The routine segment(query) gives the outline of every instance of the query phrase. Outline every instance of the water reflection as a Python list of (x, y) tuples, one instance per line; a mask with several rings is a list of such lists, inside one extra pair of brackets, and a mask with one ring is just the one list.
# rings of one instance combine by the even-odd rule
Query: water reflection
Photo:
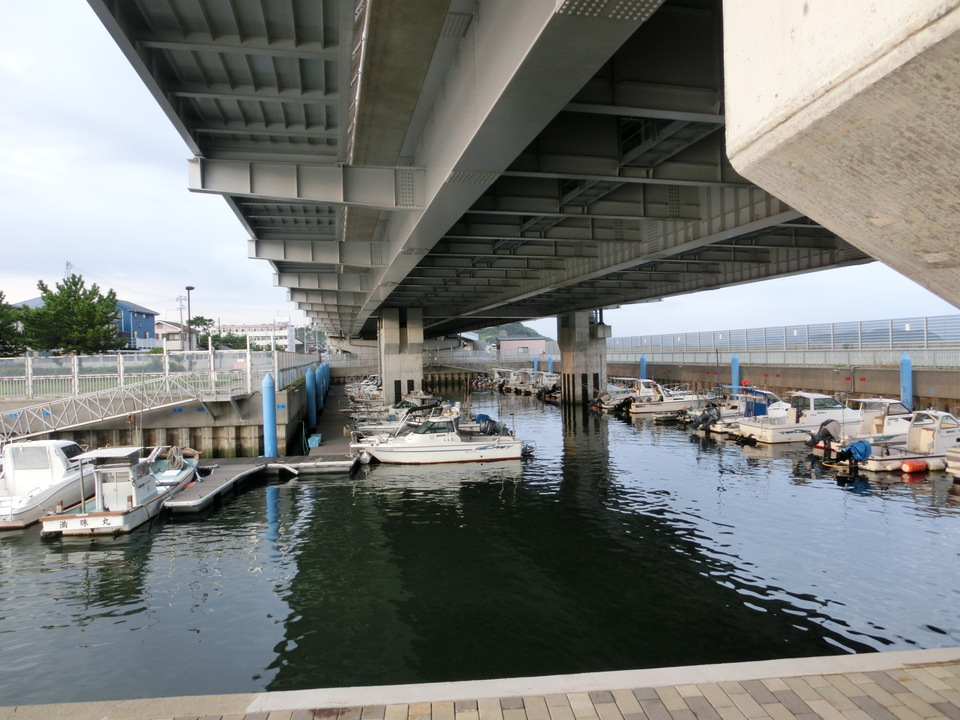
[[(716, 436), (699, 436), (648, 420), (622, 421), (580, 409), (546, 407), (531, 398), (489, 395), (474, 398), (474, 410), (514, 421), (518, 436), (538, 443), (533, 461), (449, 466), (368, 466), (355, 474), (254, 486), (201, 521), (160, 524), (121, 543), (76, 544), (40, 542), (38, 532), (0, 534), (0, 627), (7, 659), (0, 662), (0, 696), (13, 703), (471, 679), (689, 664), (960, 644), (960, 598), (953, 584), (960, 519), (954, 484), (946, 475), (931, 473), (918, 483), (870, 476), (846, 484), (804, 449), (762, 446), (741, 448)], [(58, 674), (40, 672), (56, 657)], [(115, 662), (103, 668), (104, 652)]]

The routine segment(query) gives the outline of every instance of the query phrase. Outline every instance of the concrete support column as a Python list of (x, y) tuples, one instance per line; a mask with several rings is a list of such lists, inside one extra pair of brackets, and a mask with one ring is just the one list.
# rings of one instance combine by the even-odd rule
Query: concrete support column
[(405, 393), (421, 390), (423, 383), (423, 313), (421, 308), (385, 308), (380, 321), (379, 336), (380, 363), (383, 394), (385, 401), (392, 403), (398, 402)]
[(560, 369), (562, 386), (561, 401), (565, 404), (583, 404), (595, 399), (606, 386), (607, 382), (606, 368), (606, 341), (611, 333), (611, 328), (600, 321), (595, 313), (583, 311), (558, 315), (558, 343), (561, 353)]

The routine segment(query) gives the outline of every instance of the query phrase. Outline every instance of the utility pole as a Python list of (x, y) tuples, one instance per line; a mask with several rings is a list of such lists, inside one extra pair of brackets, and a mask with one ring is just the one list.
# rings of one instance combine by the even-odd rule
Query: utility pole
[(184, 302), (187, 298), (184, 296), (177, 296), (176, 300), (178, 304), (179, 313), (180, 319), (180, 349), (181, 351), (185, 349), (184, 341), (183, 320), (183, 316)]

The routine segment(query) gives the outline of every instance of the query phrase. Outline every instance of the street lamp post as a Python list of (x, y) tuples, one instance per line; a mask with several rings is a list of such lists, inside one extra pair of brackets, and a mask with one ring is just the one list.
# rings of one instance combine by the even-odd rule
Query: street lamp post
[(193, 286), (186, 286), (187, 296), (187, 324), (188, 346), (188, 350), (193, 350), (193, 343), (191, 313), (191, 305), (190, 292), (196, 288)]

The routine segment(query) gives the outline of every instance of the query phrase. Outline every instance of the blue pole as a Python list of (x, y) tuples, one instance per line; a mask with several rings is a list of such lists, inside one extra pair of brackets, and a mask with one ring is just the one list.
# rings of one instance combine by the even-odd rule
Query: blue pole
[(311, 428), (315, 426), (317, 422), (317, 405), (316, 401), (317, 389), (317, 384), (315, 372), (311, 369), (307, 369), (305, 378), (306, 382), (307, 406), (307, 416), (308, 424)]
[(908, 353), (904, 352), (900, 359), (900, 393), (901, 401), (911, 412), (913, 408), (912, 369), (912, 359)]
[(327, 394), (327, 382), (323, 372), (323, 365), (319, 366), (316, 371), (316, 378), (317, 382), (316, 393), (317, 407), (321, 410), (323, 410), (323, 396)]
[(548, 372), (552, 373), (553, 371), (553, 356), (551, 355), (549, 356), (548, 357)]
[(640, 378), (643, 379), (647, 378), (646, 367), (646, 360), (645, 355), (641, 355), (640, 360)]
[(264, 441), (264, 457), (277, 457), (276, 399), (275, 388), (275, 382), (271, 374), (267, 372), (262, 382), (263, 421)]
[(731, 358), (731, 378), (732, 392), (736, 393), (740, 383), (740, 376), (739, 359), (737, 354), (733, 354)]

